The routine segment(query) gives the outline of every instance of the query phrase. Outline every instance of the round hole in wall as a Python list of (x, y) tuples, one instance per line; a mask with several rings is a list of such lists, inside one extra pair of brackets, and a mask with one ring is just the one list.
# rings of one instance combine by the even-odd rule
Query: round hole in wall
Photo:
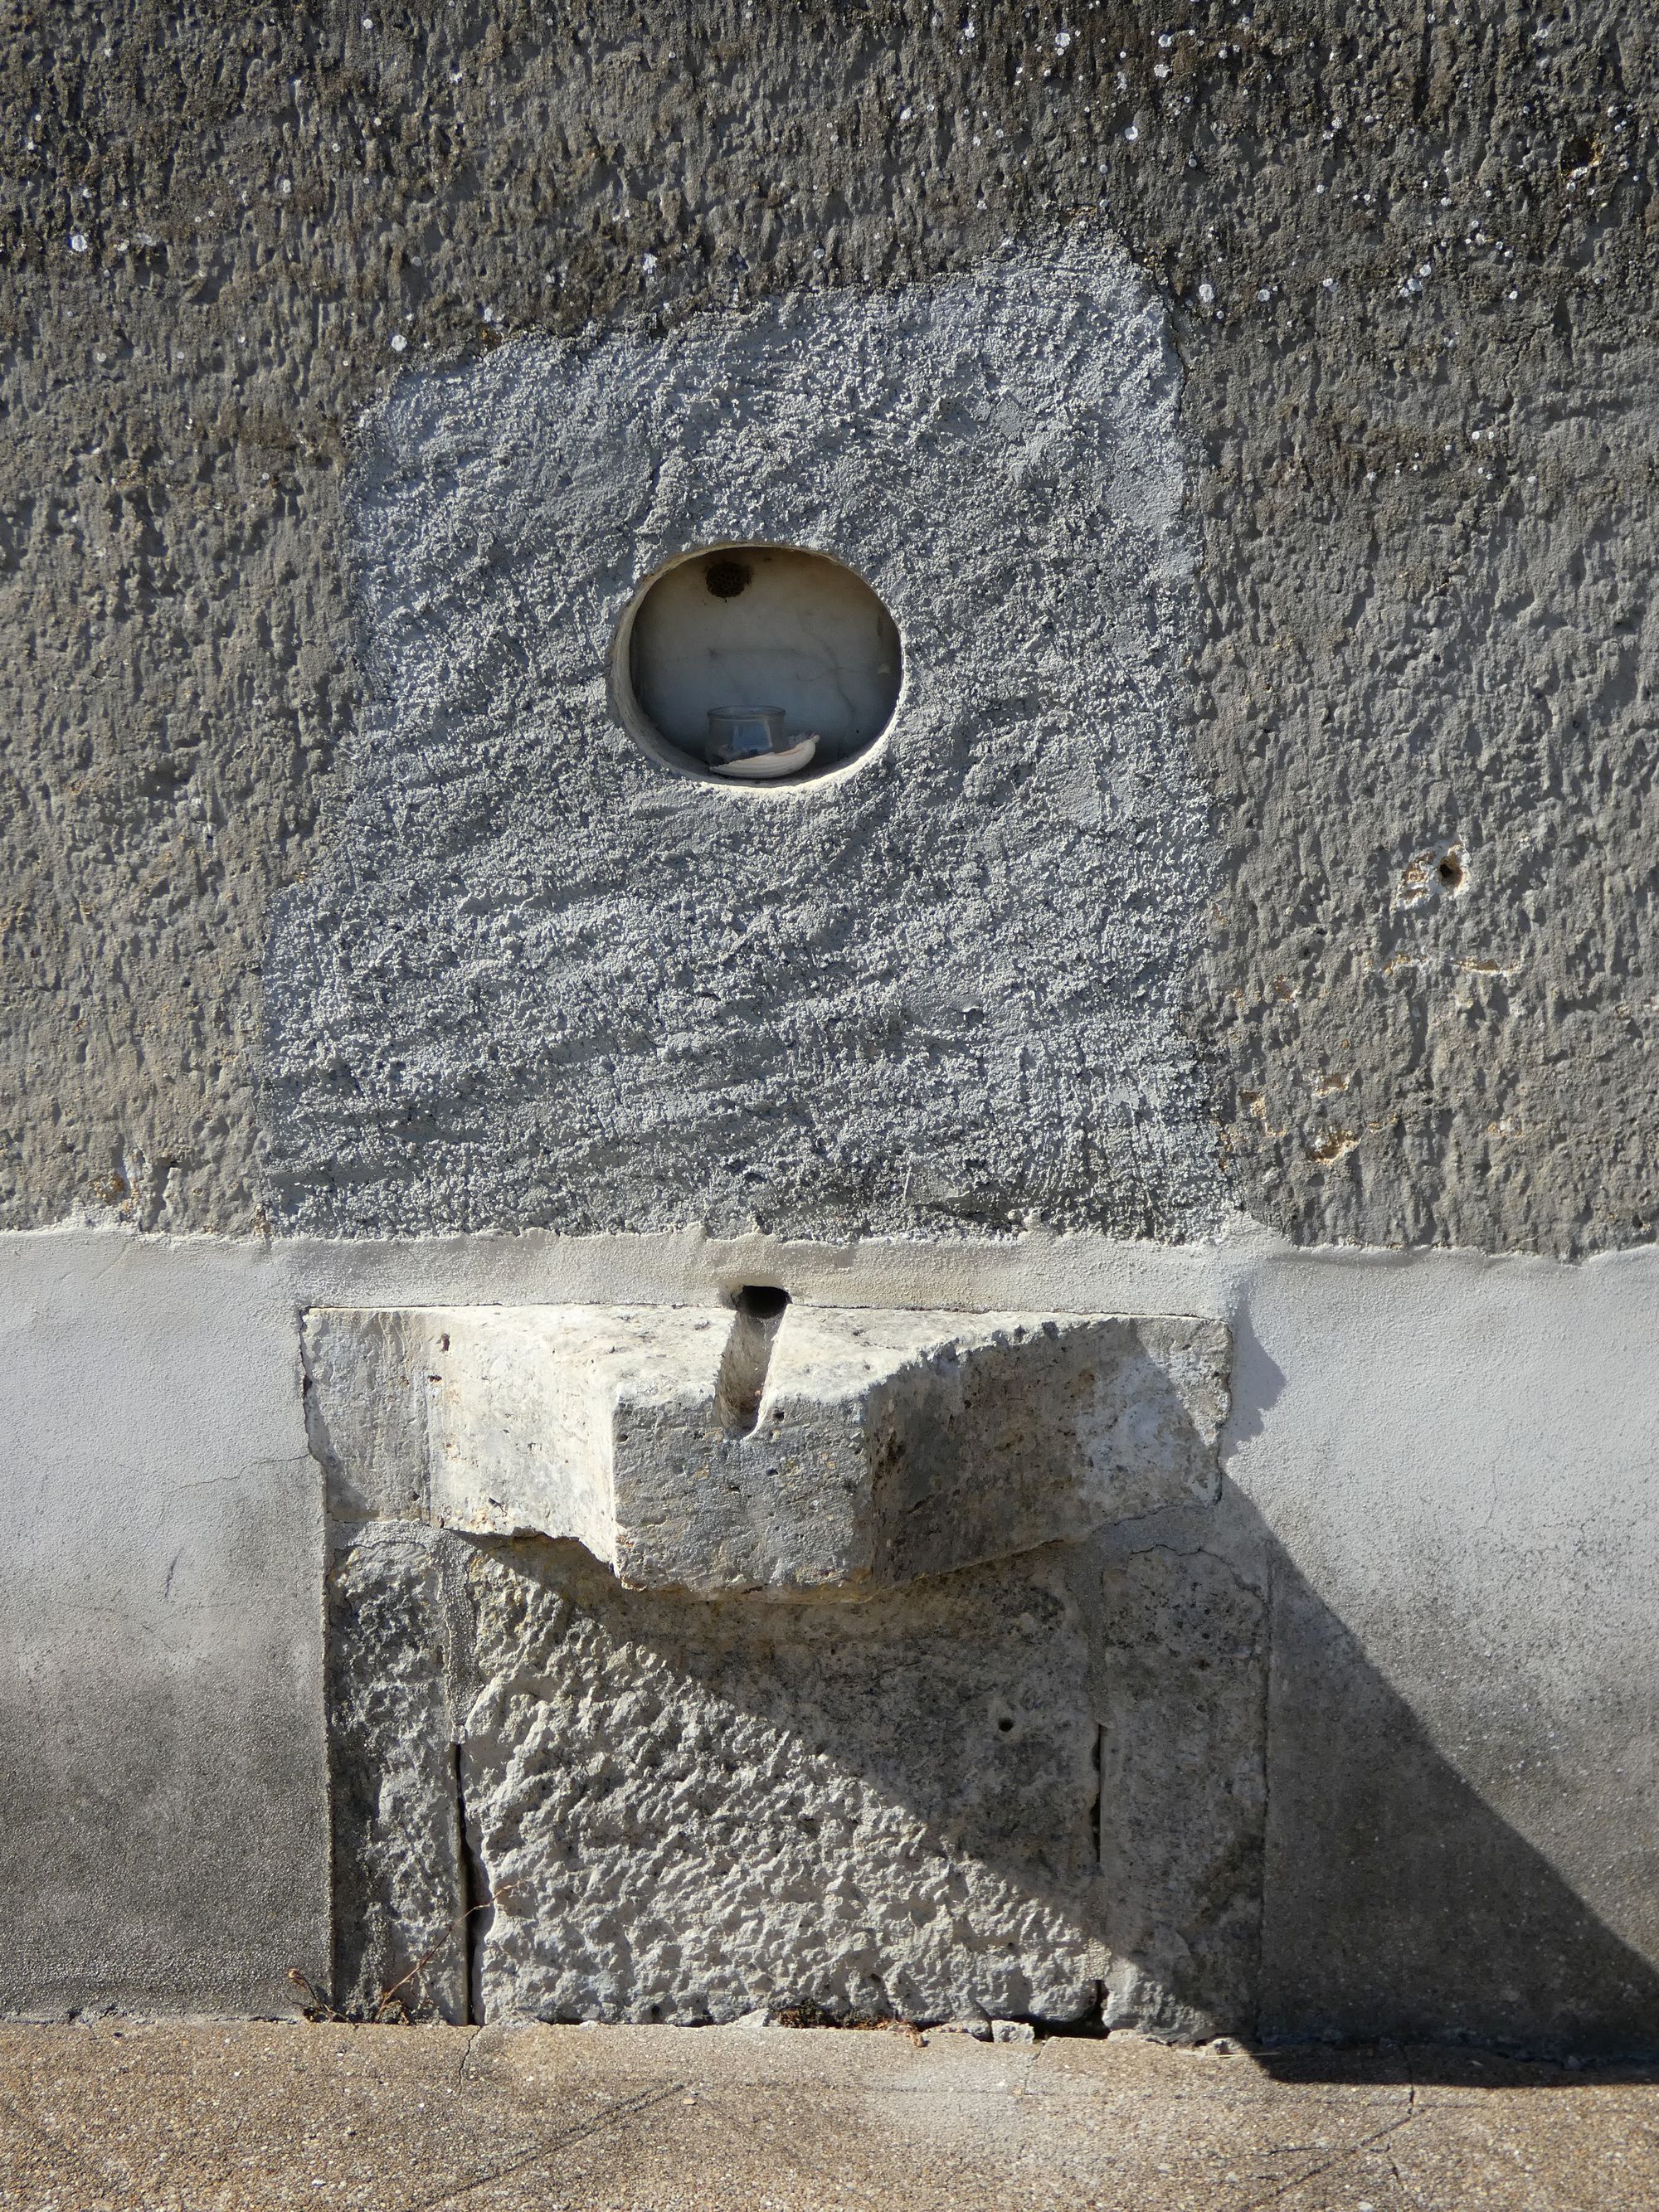
[(738, 543), (706, 547), (681, 556), (647, 581), (618, 624), (612, 663), (613, 693), (621, 720), (644, 751), (674, 770), (737, 791), (779, 792), (835, 777), (872, 752), (890, 722), (899, 696), (903, 663), (896, 624), (870, 586), (846, 564), (823, 554), (777, 544)]

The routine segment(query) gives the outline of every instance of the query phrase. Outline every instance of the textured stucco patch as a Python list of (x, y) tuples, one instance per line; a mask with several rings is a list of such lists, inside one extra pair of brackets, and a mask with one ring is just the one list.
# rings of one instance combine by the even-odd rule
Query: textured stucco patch
[[(408, 376), (374, 426), (357, 501), (365, 655), (374, 691), (338, 845), (278, 912), (266, 963), (271, 1166), (284, 1222), (344, 1231), (759, 1224), (793, 1234), (1007, 1227), (1029, 1218), (1164, 1237), (1210, 1230), (1223, 1210), (1215, 1145), (1181, 1015), (1212, 869), (1203, 800), (1184, 756), (1177, 681), (1191, 587), (1176, 420), (1179, 375), (1158, 307), (1131, 268), (1099, 243), (1062, 265), (1016, 262), (966, 283), (791, 300), (752, 313), (578, 348), (520, 343), (457, 373)], [(898, 622), (907, 653), (904, 697), (879, 756), (843, 781), (759, 799), (684, 781), (643, 757), (617, 724), (605, 683), (613, 629), (641, 577), (685, 549), (732, 538), (799, 544), (832, 552), (869, 579)]]

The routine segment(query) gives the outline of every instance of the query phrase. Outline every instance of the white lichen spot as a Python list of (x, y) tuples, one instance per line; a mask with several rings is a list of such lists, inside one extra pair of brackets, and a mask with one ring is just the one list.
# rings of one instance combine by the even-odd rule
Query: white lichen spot
[(86, 234), (77, 230), (71, 233), (69, 239), (70, 250), (77, 254), (83, 253), (88, 250), (88, 240)]
[(1056, 33), (1054, 43), (1056, 52), (1064, 53), (1073, 41), (1074, 33), (1067, 29), (1060, 29)]
[(406, 349), (408, 340), (402, 332), (393, 332), (389, 342), (391, 349), (395, 353), (401, 354)]
[(1139, 134), (1137, 125), (1132, 124), (1126, 127), (1123, 134), (1126, 140), (1130, 143), (1134, 143), (1138, 141)]

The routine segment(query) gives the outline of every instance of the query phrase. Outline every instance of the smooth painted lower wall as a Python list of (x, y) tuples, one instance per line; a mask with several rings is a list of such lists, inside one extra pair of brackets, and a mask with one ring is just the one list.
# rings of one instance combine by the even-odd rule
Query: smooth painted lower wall
[(1215, 1315), (1235, 1329), (1234, 1407), (1223, 1446), (1236, 1511), (1253, 1520), (1271, 1568), (1273, 1622), (1259, 2027), (1268, 2036), (1382, 2033), (1659, 2047), (1659, 1751), (1656, 1750), (1659, 1255), (1641, 1251), (1571, 1266), (1462, 1253), (1296, 1252), (1253, 1231), (1212, 1245), (1170, 1248), (1031, 1236), (1005, 1245), (817, 1247), (686, 1237), (228, 1243), (67, 1229), (0, 1238), (9, 1380), (0, 1572), (0, 1818), (11, 1875), (0, 1907), (0, 2009), (30, 2014), (94, 2007), (272, 2013), (295, 2008), (294, 1970), (322, 1983), (329, 1966), (328, 1820), (322, 1702), (322, 1503), (301, 1415), (298, 1313), (322, 1302), (711, 1301), (741, 1282), (780, 1280), (799, 1298), (848, 1303)]

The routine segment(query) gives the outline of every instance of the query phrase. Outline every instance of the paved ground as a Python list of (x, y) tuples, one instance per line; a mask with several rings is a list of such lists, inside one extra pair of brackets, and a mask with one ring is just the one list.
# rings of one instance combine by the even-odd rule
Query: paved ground
[(987, 2047), (957, 2036), (775, 2029), (449, 2029), (109, 2023), (0, 2028), (0, 2206), (36, 2212), (227, 2212), (277, 2206), (374, 2207), (377, 2212), (494, 2212), (494, 2207), (575, 2212), (804, 2212), (879, 2206), (886, 2212), (1017, 2208), (1191, 2212), (1650, 2212), (1659, 2204), (1659, 2069), (1568, 2072), (1428, 2051), (1352, 2055), (1170, 2051), (1130, 2037)]

